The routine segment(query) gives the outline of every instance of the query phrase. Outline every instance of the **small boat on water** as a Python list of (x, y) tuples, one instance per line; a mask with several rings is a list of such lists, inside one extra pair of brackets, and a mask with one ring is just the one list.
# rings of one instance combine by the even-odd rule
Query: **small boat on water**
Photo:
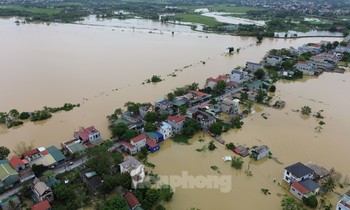
[(232, 157), (230, 156), (224, 156), (223, 159), (225, 162), (230, 161), (232, 161)]

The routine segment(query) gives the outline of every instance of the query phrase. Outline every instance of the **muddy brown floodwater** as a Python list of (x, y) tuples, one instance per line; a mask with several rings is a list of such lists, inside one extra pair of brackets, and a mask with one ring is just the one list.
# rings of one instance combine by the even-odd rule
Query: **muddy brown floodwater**
[[(110, 27), (67, 24), (36, 24), (15, 26), (14, 19), (0, 19), (0, 88), (0, 111), (8, 111), (13, 108), (29, 111), (40, 109), (44, 106), (59, 106), (66, 102), (79, 103), (83, 106), (70, 111), (57, 113), (49, 120), (37, 123), (28, 122), (18, 128), (8, 129), (0, 127), (0, 144), (12, 149), (20, 141), (33, 141), (36, 146), (58, 145), (63, 141), (71, 138), (74, 130), (82, 126), (95, 125), (101, 132), (104, 138), (109, 138), (106, 116), (128, 101), (143, 102), (151, 102), (163, 96), (174, 88), (198, 81), (202, 85), (207, 77), (228, 73), (231, 69), (248, 61), (258, 62), (269, 49), (295, 47), (306, 43), (324, 40), (340, 40), (335, 38), (264, 39), (262, 44), (255, 46), (256, 38), (186, 32), (175, 32), (175, 36), (171, 36), (171, 32), (166, 31), (162, 34), (150, 33), (144, 30), (130, 30)], [(271, 116), (265, 121), (258, 111), (244, 120), (245, 124), (242, 130), (229, 132), (222, 137), (227, 141), (251, 146), (263, 144), (267, 144), (278, 161), (268, 159), (256, 163), (251, 161), (250, 166), (253, 176), (248, 178), (243, 172), (231, 169), (230, 164), (222, 161), (223, 155), (234, 155), (221, 146), (213, 152), (198, 152), (194, 150), (209, 142), (208, 137), (202, 137), (206, 142), (199, 142), (196, 135), (191, 141), (192, 145), (180, 145), (167, 141), (161, 145), (162, 150), (150, 156), (150, 161), (156, 164), (155, 172), (161, 175), (179, 175), (186, 171), (191, 175), (218, 175), (209, 166), (217, 165), (222, 175), (231, 175), (232, 190), (226, 194), (214, 189), (187, 189), (177, 188), (174, 198), (167, 208), (176, 210), (196, 207), (202, 210), (211, 209), (279, 209), (279, 200), (278, 193), (283, 194), (283, 190), (271, 181), (275, 177), (280, 181), (285, 166), (298, 161), (314, 161), (328, 168), (333, 166), (345, 174), (350, 174), (350, 168), (347, 163), (349, 143), (349, 113), (347, 109), (350, 104), (347, 92), (350, 84), (350, 75), (346, 74), (324, 74), (318, 78), (305, 81), (278, 83), (276, 95), (287, 102), (287, 106), (282, 110), (263, 108)], [(323, 109), (326, 123), (320, 134), (313, 131), (318, 122), (312, 117), (304, 119), (290, 109), (298, 109), (303, 105), (309, 105), (314, 111)], [(159, 75), (166, 80), (157, 84), (142, 85), (142, 82), (153, 75)], [(225, 54), (225, 48), (230, 46), (243, 48), (240, 53), (229, 56)], [(265, 196), (259, 191), (262, 187), (270, 190), (271, 195)], [(183, 69), (173, 77), (166, 76), (176, 69)], [(246, 157), (245, 162), (242, 171), (249, 165)], [(330, 199), (335, 203), (336, 197), (331, 195)], [(206, 61), (205, 66), (199, 61)]]

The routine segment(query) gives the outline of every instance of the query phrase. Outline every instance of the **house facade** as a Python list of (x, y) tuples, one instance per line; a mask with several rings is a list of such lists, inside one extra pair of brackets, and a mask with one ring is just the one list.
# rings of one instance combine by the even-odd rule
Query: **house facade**
[(178, 133), (182, 132), (184, 123), (186, 117), (183, 115), (179, 115), (181, 116), (169, 116), (167, 120), (167, 123), (171, 125), (172, 127), (173, 134), (174, 133)]
[(318, 194), (320, 187), (317, 183), (310, 179), (308, 179), (298, 182), (294, 182), (291, 184), (290, 191), (292, 194), (300, 200), (302, 200), (304, 196), (306, 198), (307, 198), (313, 195), (314, 195)]
[(146, 143), (147, 135), (143, 134), (141, 134), (135, 137), (130, 140), (130, 144), (134, 147), (135, 147), (137, 152), (141, 150), (141, 148), (145, 147), (146, 145)]
[(253, 149), (251, 154), (252, 154), (253, 157), (257, 160), (259, 160), (263, 158), (268, 156), (270, 151), (269, 152), (269, 148), (265, 145), (261, 145), (263, 146), (259, 146)]
[(160, 147), (156, 142), (149, 138), (147, 138), (147, 141), (146, 146), (152, 153), (157, 151), (161, 148)]
[(15, 156), (13, 156), (9, 161), (10, 165), (17, 171), (24, 170), (28, 165), (29, 167), (29, 165), (28, 161), (20, 159), (19, 157)]
[(47, 186), (45, 182), (41, 181), (37, 178), (35, 178), (31, 185), (30, 185), (33, 192), (37, 201), (40, 202), (46, 200), (47, 200), (50, 202), (52, 202), (54, 199), (53, 192), (50, 187)]
[(270, 66), (277, 66), (281, 65), (283, 60), (282, 61), (282, 57), (273, 55), (268, 55), (266, 58), (266, 64)]
[(154, 106), (151, 104), (146, 104), (144, 105), (139, 107), (139, 114), (141, 118), (144, 118), (148, 112), (152, 112), (154, 110)]
[(246, 70), (251, 72), (253, 73), (257, 71), (259, 69), (263, 69), (263, 65), (259, 63), (247, 62), (246, 63), (245, 68)]
[(227, 113), (227, 114), (238, 115), (239, 113), (239, 99), (233, 99), (233, 100), (229, 98), (225, 98), (221, 103), (220, 107), (221, 111)]
[(232, 70), (230, 76), (230, 81), (235, 83), (240, 84), (244, 82), (248, 81), (249, 77), (248, 79), (248, 72), (240, 70)]
[(200, 123), (201, 127), (204, 129), (206, 129), (211, 125), (216, 122), (216, 118), (211, 115), (205, 112), (198, 110), (197, 110), (192, 114), (192, 118), (196, 120), (196, 121)]
[(139, 162), (138, 160), (131, 156), (130, 156), (126, 158), (123, 163), (119, 164), (120, 166), (120, 171), (121, 173), (125, 172), (129, 173), (132, 179), (132, 187), (136, 189), (138, 184), (142, 183), (144, 180), (145, 176), (144, 165)]
[(159, 125), (158, 132), (161, 133), (164, 137), (164, 139), (166, 139), (172, 136), (173, 135), (172, 126), (169, 124), (165, 122), (161, 122), (160, 127)]
[(214, 89), (216, 87), (219, 80), (211, 77), (207, 79), (205, 84), (204, 88), (208, 88), (208, 87), (212, 89)]
[(350, 191), (349, 191), (345, 193), (341, 198), (337, 204), (336, 209), (337, 210), (350, 210)]
[(302, 72), (304, 73), (302, 74), (310, 75), (314, 75), (316, 70), (314, 66), (309, 62), (299, 61), (298, 63), (294, 65), (294, 68)]
[(310, 179), (312, 179), (314, 174), (314, 171), (303, 164), (299, 162), (285, 168), (284, 175), (283, 179), (289, 184), (291, 184), (294, 182), (299, 182), (303, 180)]
[(87, 128), (81, 128), (83, 129), (74, 132), (74, 136), (75, 138), (80, 140), (84, 142), (85, 142), (101, 138), (100, 132), (93, 126), (91, 126)]

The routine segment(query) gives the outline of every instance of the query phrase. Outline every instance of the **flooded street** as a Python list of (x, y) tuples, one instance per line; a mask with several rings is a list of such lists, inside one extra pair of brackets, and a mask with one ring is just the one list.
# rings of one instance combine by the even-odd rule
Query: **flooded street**
[[(37, 146), (59, 145), (63, 141), (72, 138), (74, 130), (82, 126), (95, 125), (105, 139), (109, 138), (106, 116), (128, 101), (143, 102), (151, 102), (162, 97), (173, 89), (196, 81), (202, 86), (206, 78), (220, 74), (229, 73), (231, 69), (248, 61), (258, 62), (271, 48), (286, 48), (323, 40), (341, 40), (337, 38), (264, 39), (261, 45), (255, 46), (256, 38), (175, 31), (175, 36), (165, 29), (163, 34), (151, 33), (144, 30), (70, 24), (36, 24), (15, 26), (14, 19), (6, 20), (0, 19), (0, 75), (1, 80), (0, 111), (8, 111), (13, 108), (23, 111), (32, 111), (47, 106), (60, 106), (67, 102), (80, 103), (81, 107), (68, 112), (55, 113), (50, 120), (37, 123), (28, 122), (14, 129), (0, 128), (0, 144), (12, 149), (20, 141), (33, 142)], [(232, 175), (232, 190), (228, 193), (222, 193), (218, 190), (188, 189), (177, 188), (172, 202), (167, 207), (174, 210), (196, 207), (202, 210), (218, 209), (279, 209), (280, 199), (277, 195), (286, 193), (283, 189), (272, 182), (273, 177), (282, 180), (283, 168), (298, 161), (305, 162), (313, 161), (329, 169), (333, 166), (344, 174), (350, 174), (348, 163), (349, 152), (350, 118), (348, 92), (350, 88), (350, 74), (327, 74), (305, 81), (277, 83), (276, 96), (287, 102), (286, 107), (282, 110), (266, 108), (262, 111), (271, 114), (267, 120), (260, 116), (261, 112), (257, 112), (244, 120), (245, 124), (241, 130), (228, 132), (222, 136), (226, 141), (249, 146), (267, 144), (278, 161), (270, 159), (257, 162), (251, 161), (250, 168), (254, 176), (248, 177), (244, 173), (250, 159), (245, 158), (242, 171), (233, 170), (228, 162), (224, 163), (221, 157), (234, 154), (220, 145), (216, 151), (197, 152), (196, 150), (209, 142), (209, 138), (201, 134), (193, 138), (190, 145), (179, 145), (168, 140), (162, 144), (159, 152), (150, 156), (149, 161), (158, 166), (153, 170), (160, 175), (179, 175), (186, 170), (192, 176), (203, 175), (218, 175), (209, 167), (218, 165), (221, 175)], [(319, 124), (313, 116), (308, 119), (301, 118), (299, 113), (292, 112), (291, 109), (299, 109), (304, 105), (310, 106), (314, 112), (324, 109), (325, 123), (324, 128), (319, 134), (313, 129)], [(160, 75), (165, 81), (155, 84), (141, 84), (153, 75)], [(226, 55), (224, 50), (230, 46), (242, 48), (239, 54)], [(261, 194), (261, 188), (268, 188), (272, 195)], [(337, 199), (334, 195), (331, 199), (334, 205)], [(175, 72), (177, 77), (166, 76)], [(204, 138), (205, 142), (199, 142), (198, 138)]]

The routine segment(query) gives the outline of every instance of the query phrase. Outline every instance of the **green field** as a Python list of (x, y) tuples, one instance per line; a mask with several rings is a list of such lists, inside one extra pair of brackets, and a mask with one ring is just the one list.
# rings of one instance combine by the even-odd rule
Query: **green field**
[(5, 6), (2, 8), (26, 12), (37, 14), (41, 14), (54, 15), (59, 13), (63, 10), (62, 9), (54, 8), (29, 8), (18, 5), (7, 5), (9, 6)]
[(203, 16), (199, 14), (177, 14), (173, 16), (168, 16), (169, 20), (179, 20), (182, 22), (197, 23), (206, 25), (210, 27), (214, 27), (220, 24), (221, 23), (217, 21), (214, 19), (216, 18)]

